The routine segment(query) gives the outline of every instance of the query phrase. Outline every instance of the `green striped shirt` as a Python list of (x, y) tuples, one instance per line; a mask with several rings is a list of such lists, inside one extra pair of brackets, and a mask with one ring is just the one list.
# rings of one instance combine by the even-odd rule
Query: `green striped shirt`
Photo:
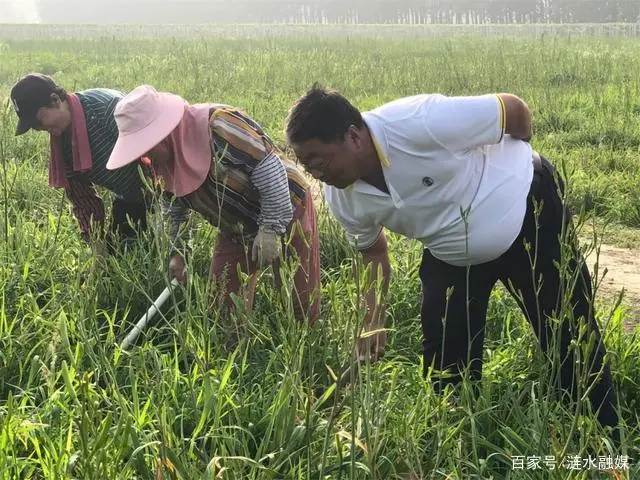
[(114, 170), (107, 170), (106, 165), (118, 137), (118, 130), (114, 115), (115, 107), (124, 94), (118, 91), (104, 88), (95, 88), (76, 93), (85, 114), (89, 144), (92, 157), (92, 168), (88, 173), (73, 172), (70, 130), (62, 134), (62, 144), (66, 173), (70, 186), (64, 190), (73, 206), (73, 212), (78, 222), (81, 233), (85, 236), (90, 232), (90, 221), (104, 221), (104, 204), (94, 189), (94, 185), (101, 186), (112, 192), (117, 196), (128, 201), (142, 203), (144, 196), (143, 183), (138, 171), (139, 162), (134, 162), (122, 168)]
[(118, 137), (118, 128), (114, 116), (115, 107), (124, 94), (115, 90), (100, 88), (95, 88), (76, 93), (84, 110), (88, 136), (93, 162), (91, 171), (84, 174), (73, 172), (70, 133), (66, 132), (63, 136), (63, 143), (64, 155), (67, 178), (71, 180), (83, 176), (92, 183), (103, 187), (111, 191), (120, 197), (130, 201), (142, 200), (142, 181), (138, 173), (138, 163), (134, 162), (122, 168), (114, 170), (107, 170), (106, 165)]

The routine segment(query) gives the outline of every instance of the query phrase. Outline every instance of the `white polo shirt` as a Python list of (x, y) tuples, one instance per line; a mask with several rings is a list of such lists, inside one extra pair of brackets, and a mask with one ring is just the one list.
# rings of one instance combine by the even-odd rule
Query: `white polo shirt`
[(448, 97), (438, 94), (425, 94), (400, 99), (363, 114), (383, 164), (383, 171), (389, 195), (361, 180), (343, 190), (325, 184), (324, 193), (332, 212), (345, 229), (350, 244), (364, 250), (374, 243), (383, 227), (422, 242), (436, 258), (456, 266), (475, 265), (496, 259), (508, 249), (520, 232), (526, 210), (526, 201), (533, 175), (532, 150), (529, 143), (504, 135), (505, 114), (503, 102), (496, 94), (468, 97)]

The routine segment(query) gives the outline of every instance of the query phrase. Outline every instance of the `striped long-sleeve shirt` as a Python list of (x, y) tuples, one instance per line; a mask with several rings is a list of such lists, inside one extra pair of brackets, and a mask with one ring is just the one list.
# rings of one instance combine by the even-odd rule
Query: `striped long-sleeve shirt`
[(118, 170), (106, 170), (106, 164), (118, 137), (118, 130), (113, 113), (116, 105), (124, 94), (111, 89), (95, 88), (76, 93), (84, 111), (90, 148), (92, 156), (92, 170), (84, 173), (74, 172), (72, 166), (71, 136), (69, 132), (65, 132), (62, 137), (62, 144), (66, 173), (69, 185), (65, 190), (66, 195), (72, 204), (73, 213), (77, 220), (81, 234), (86, 239), (91, 231), (91, 221), (103, 223), (105, 212), (103, 201), (96, 191), (95, 186), (101, 186), (113, 192), (117, 196), (132, 202), (143, 202), (144, 194), (144, 186), (138, 170), (139, 163), (135, 162)]
[(302, 202), (309, 184), (303, 173), (276, 146), (257, 123), (239, 110), (225, 105), (216, 105), (212, 110), (209, 123), (211, 136), (212, 162), (209, 174), (203, 184), (193, 193), (173, 200), (168, 210), (172, 220), (172, 233), (176, 247), (181, 245), (179, 234), (181, 224), (188, 219), (190, 209), (199, 212), (214, 226), (224, 231), (240, 242), (245, 242), (254, 236), (260, 225), (283, 235), (292, 219), (294, 208)]

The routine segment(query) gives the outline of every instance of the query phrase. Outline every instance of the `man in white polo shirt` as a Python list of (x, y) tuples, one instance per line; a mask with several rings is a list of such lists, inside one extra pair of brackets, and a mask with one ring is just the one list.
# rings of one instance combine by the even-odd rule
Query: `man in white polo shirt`
[[(324, 182), (325, 197), (333, 213), (345, 230), (349, 242), (363, 253), (365, 266), (371, 263), (374, 280), (381, 265), (384, 289), (381, 305), (374, 290), (366, 295), (366, 331), (384, 326), (386, 292), (391, 273), (384, 228), (421, 241), (425, 245), (420, 272), (423, 289), (421, 314), (423, 337), (425, 374), (431, 365), (437, 371), (450, 371), (452, 378), (436, 378), (435, 387), (459, 382), (462, 370), (467, 369), (474, 380), (481, 377), (484, 332), (488, 302), (492, 288), (499, 279), (508, 287), (535, 331), (545, 352), (549, 350), (556, 333), (550, 320), (565, 298), (558, 264), (561, 260), (562, 238), (572, 221), (559, 192), (565, 190), (552, 165), (534, 152), (528, 142), (531, 135), (531, 115), (527, 104), (514, 95), (500, 94), (460, 97), (427, 94), (398, 99), (362, 114), (339, 92), (317, 85), (295, 102), (287, 117), (286, 136), (300, 163), (316, 178)], [(567, 351), (580, 321), (597, 340), (589, 361), (581, 361), (580, 372), (593, 365), (591, 381), (599, 374), (601, 379), (591, 389), (590, 399), (603, 425), (617, 426), (616, 400), (609, 368), (603, 361), (605, 350), (593, 313), (590, 274), (573, 239), (566, 269), (576, 285), (571, 294), (572, 316), (561, 323), (559, 354), (562, 361), (558, 385), (575, 393), (574, 364)], [(368, 339), (371, 350), (365, 353), (366, 341), (361, 340), (360, 355), (370, 355), (373, 362), (383, 354), (387, 336), (383, 333)]]

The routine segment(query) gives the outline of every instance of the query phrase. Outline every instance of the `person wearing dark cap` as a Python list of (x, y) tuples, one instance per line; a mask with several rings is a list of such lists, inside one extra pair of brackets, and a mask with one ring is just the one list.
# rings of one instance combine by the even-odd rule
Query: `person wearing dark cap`
[[(83, 239), (99, 250), (105, 245), (111, 253), (118, 245), (126, 245), (147, 229), (148, 204), (143, 179), (135, 163), (117, 170), (106, 170), (106, 164), (118, 137), (118, 130), (113, 114), (117, 104), (124, 94), (113, 89), (97, 88), (71, 93), (56, 84), (51, 77), (38, 73), (31, 73), (21, 78), (12, 88), (10, 98), (18, 118), (16, 136), (32, 130), (49, 132), (50, 139), (49, 187), (63, 188), (70, 202)], [(112, 215), (109, 233), (104, 233), (105, 205), (96, 190), (97, 185), (116, 194), (112, 205)], [(148, 175), (147, 167), (143, 167), (144, 174)], [(102, 240), (92, 243), (92, 238)]]

